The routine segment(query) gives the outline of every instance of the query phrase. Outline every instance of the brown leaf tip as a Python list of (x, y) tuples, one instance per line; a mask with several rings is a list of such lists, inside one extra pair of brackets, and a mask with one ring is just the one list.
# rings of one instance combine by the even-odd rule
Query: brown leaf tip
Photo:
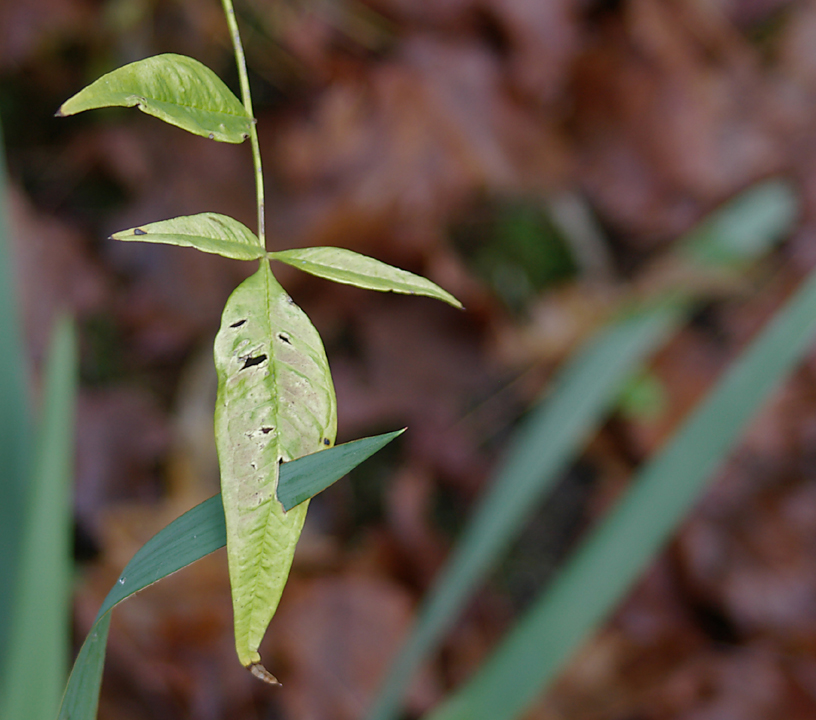
[(272, 675), (261, 663), (255, 663), (248, 666), (248, 668), (252, 674), (257, 678), (268, 684), (280, 686), (281, 684), (274, 675)]

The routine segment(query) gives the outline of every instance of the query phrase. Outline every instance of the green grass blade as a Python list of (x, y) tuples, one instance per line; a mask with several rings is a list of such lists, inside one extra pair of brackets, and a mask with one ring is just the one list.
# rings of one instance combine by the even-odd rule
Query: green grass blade
[(256, 235), (244, 225), (231, 217), (215, 213), (203, 213), (195, 215), (179, 217), (149, 224), (115, 233), (111, 239), (123, 241), (135, 241), (168, 244), (195, 248), (201, 251), (239, 260), (253, 260), (262, 258), (266, 254)]
[(3, 469), (2, 494), (0, 498), (0, 611), (0, 673), (3, 672), (13, 609), (13, 591), (19, 560), (20, 540), (27, 497), (27, 486), (30, 469), (32, 427), (27, 393), (29, 385), (25, 362), (25, 352), (19, 325), (15, 288), (14, 267), (8, 233), (2, 132), (0, 132), (0, 465)]
[(3, 680), (4, 690), (0, 717), (22, 720), (45, 720), (52, 717), (58, 706), (66, 673), (69, 650), (72, 520), (71, 483), (73, 472), (74, 416), (77, 379), (77, 348), (73, 324), (65, 317), (55, 324), (48, 357), (42, 415), (39, 431), (15, 592), (13, 623), (7, 648), (7, 663)]
[(518, 717), (554, 676), (575, 648), (614, 608), (686, 515), (712, 473), (722, 464), (749, 421), (810, 348), (816, 334), (816, 272), (812, 274), (739, 359), (659, 455), (641, 471), (621, 501), (583, 545), (549, 589), (516, 626), (486, 664), (467, 685), (430, 716), (430, 720), (505, 720)]
[(189, 57), (175, 54), (163, 54), (131, 63), (106, 74), (66, 101), (57, 112), (57, 116), (62, 117), (93, 109), (112, 106), (137, 107), (143, 112), (197, 135), (224, 142), (240, 143), (249, 137), (252, 120), (241, 103), (217, 75), (201, 63)]
[(566, 469), (570, 461), (617, 399), (622, 384), (674, 328), (682, 315), (682, 305), (666, 304), (634, 314), (606, 330), (586, 346), (554, 382), (554, 389), (545, 402), (529, 416), (517, 433), (493, 484), (481, 502), (435, 586), (421, 607), (416, 625), (393, 665), (370, 717), (380, 719), (394, 716), (401, 695), (418, 666), (450, 626), (473, 590), (512, 541), (515, 531), (524, 524), (546, 492)]
[[(226, 529), (221, 495), (217, 495), (198, 505), (172, 522), (151, 539), (134, 555), (105, 599), (75, 662), (63, 698), (58, 720), (95, 720), (111, 611), (120, 602), (139, 591), (226, 545)], [(342, 477), (373, 453), (368, 451), (378, 442), (381, 447), (403, 431), (398, 431), (366, 440), (339, 445), (281, 465), (278, 490), (293, 496), (301, 492), (297, 487), (304, 482), (311, 482), (304, 471), (304, 466), (321, 479), (321, 490)], [(360, 453), (359, 442), (367, 449)]]
[[(520, 428), (494, 482), (465, 531), (435, 586), (423, 604), (412, 632), (390, 670), (369, 717), (373, 720), (394, 718), (401, 698), (416, 668), (435, 647), (473, 591), (508, 546), (513, 537), (617, 399), (622, 384), (637, 371), (643, 361), (677, 325), (691, 304), (681, 298), (676, 306), (669, 303), (648, 312), (636, 314), (608, 328), (586, 346), (555, 381), (554, 391)], [(756, 185), (725, 205), (677, 243), (681, 252), (702, 268), (725, 269), (755, 259), (788, 232), (798, 210), (796, 198), (788, 183), (775, 179)]]
[(797, 199), (788, 183), (778, 179), (772, 179), (755, 185), (733, 199), (699, 225), (679, 243), (680, 252), (703, 267), (740, 267), (756, 259), (769, 250), (772, 245), (790, 229), (797, 213)]
[(371, 290), (426, 296), (441, 300), (457, 308), (462, 308), (461, 303), (453, 296), (426, 278), (392, 266), (367, 256), (343, 248), (333, 247), (312, 247), (268, 253), (270, 258), (290, 265), (310, 274), (339, 283), (348, 284)]
[(286, 512), (317, 494), (342, 477), (404, 432), (404, 429), (355, 441), (332, 448), (333, 455), (331, 464), (326, 463), (320, 452), (302, 457), (295, 467), (293, 463), (284, 464), (292, 467), (286, 478), (281, 476), (277, 492), (278, 498)]

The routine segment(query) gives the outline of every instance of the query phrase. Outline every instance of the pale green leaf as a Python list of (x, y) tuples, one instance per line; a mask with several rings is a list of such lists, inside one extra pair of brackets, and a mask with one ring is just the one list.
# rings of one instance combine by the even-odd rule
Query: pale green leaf
[(257, 649), (279, 601), (305, 517), (308, 502), (286, 513), (276, 496), (280, 462), (292, 460), (333, 444), (336, 432), (336, 403), (330, 371), (320, 337), (303, 311), (295, 305), (275, 279), (267, 262), (263, 262), (259, 271), (242, 283), (228, 299), (215, 343), (215, 358), (218, 380), (215, 426), (227, 531), (228, 558), (233, 600), (236, 646), (241, 663), (261, 673), (260, 658)]
[(250, 260), (260, 259), (265, 253), (256, 235), (243, 224), (230, 217), (214, 213), (204, 213), (191, 216), (184, 216), (148, 224), (116, 233), (111, 237), (116, 240), (150, 242), (192, 247), (205, 252), (217, 254), (233, 259)]
[(461, 303), (449, 293), (425, 278), (346, 249), (333, 247), (314, 247), (269, 253), (270, 258), (280, 261), (322, 278), (366, 289), (432, 297), (443, 301), (458, 308), (462, 307)]
[(175, 54), (163, 54), (128, 64), (103, 76), (66, 101), (57, 112), (57, 116), (67, 116), (91, 109), (114, 106), (137, 107), (142, 111), (195, 134), (224, 142), (240, 143), (248, 137), (253, 119), (249, 117), (243, 105), (215, 73), (201, 63), (189, 57)]

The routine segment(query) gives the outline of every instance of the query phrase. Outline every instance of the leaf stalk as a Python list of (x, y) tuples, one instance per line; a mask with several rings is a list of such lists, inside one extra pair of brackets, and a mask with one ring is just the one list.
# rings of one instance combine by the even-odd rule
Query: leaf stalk
[(260, 150), (255, 117), (253, 109), (247, 71), (246, 60), (233, 5), (232, 0), (221, 0), (230, 32), (238, 69), (242, 101), (247, 113), (253, 120), (250, 126), (250, 139), (252, 150), (255, 178), (258, 220), (258, 236), (261, 247), (265, 248), (265, 215), (264, 184)]

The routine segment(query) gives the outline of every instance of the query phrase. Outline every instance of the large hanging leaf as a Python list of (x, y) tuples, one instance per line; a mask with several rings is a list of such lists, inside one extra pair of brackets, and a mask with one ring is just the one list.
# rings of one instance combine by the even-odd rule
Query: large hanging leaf
[(425, 278), (397, 268), (377, 260), (346, 249), (334, 247), (313, 247), (269, 253), (269, 257), (293, 266), (311, 274), (340, 283), (349, 284), (366, 289), (416, 295), (423, 295), (441, 300), (458, 308), (462, 307), (461, 303), (449, 293)]
[(217, 254), (230, 258), (244, 260), (260, 259), (266, 254), (256, 235), (243, 224), (230, 217), (214, 213), (204, 213), (191, 216), (184, 216), (149, 224), (116, 233), (111, 237), (116, 240), (150, 242), (192, 247), (205, 252)]
[(240, 143), (248, 137), (253, 119), (249, 117), (243, 105), (215, 73), (201, 63), (189, 57), (175, 54), (163, 54), (129, 64), (103, 76), (66, 101), (57, 112), (57, 117), (71, 115), (91, 109), (114, 106), (137, 107), (142, 111), (195, 134), (224, 142)]
[(292, 460), (333, 444), (336, 432), (336, 403), (329, 367), (319, 334), (275, 279), (265, 260), (258, 272), (242, 283), (228, 299), (215, 343), (215, 361), (218, 374), (218, 391), (215, 416), (216, 440), (220, 464), (223, 502), (226, 516), (228, 558), (234, 613), (236, 648), (240, 661), (260, 677), (276, 682), (262, 667), (257, 649), (279, 602), (306, 514), (307, 502), (286, 513), (276, 496), (280, 462)]

